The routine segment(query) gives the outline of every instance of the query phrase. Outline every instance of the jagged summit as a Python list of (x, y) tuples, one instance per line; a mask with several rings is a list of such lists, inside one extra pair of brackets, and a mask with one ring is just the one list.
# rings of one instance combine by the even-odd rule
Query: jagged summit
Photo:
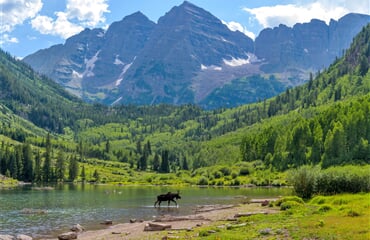
[[(75, 94), (87, 101), (95, 101), (106, 104), (152, 104), (163, 103), (176, 104), (195, 103), (207, 107), (208, 105), (219, 106), (227, 102), (228, 106), (243, 103), (244, 95), (250, 95), (249, 99), (260, 99), (269, 97), (285, 88), (303, 83), (309, 74), (326, 67), (348, 47), (352, 39), (370, 19), (370, 15), (350, 14), (336, 21), (331, 21), (329, 25), (319, 19), (289, 27), (283, 25), (273, 28), (264, 29), (254, 41), (239, 31), (232, 31), (216, 17), (206, 10), (185, 0), (181, 5), (173, 7), (155, 23), (139, 11), (111, 24), (107, 30), (100, 29), (86, 30), (68, 39), (65, 44), (60, 44), (25, 57), (24, 60), (38, 71), (49, 76)], [(234, 84), (234, 80), (247, 79), (258, 74), (274, 87), (268, 88), (260, 81), (252, 80), (246, 84), (246, 80), (240, 84)], [(226, 94), (220, 95), (224, 88), (229, 89)]]

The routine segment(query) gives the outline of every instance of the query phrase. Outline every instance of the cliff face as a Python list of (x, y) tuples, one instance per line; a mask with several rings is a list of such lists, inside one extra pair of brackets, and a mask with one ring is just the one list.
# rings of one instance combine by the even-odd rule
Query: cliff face
[(258, 57), (264, 59), (267, 63), (263, 69), (268, 72), (280, 72), (292, 67), (308, 69), (321, 69), (327, 66), (335, 60), (335, 58), (340, 56), (344, 50), (348, 48), (353, 38), (366, 24), (370, 22), (370, 18), (368, 15), (354, 14), (348, 14), (337, 21), (331, 20), (329, 25), (322, 21), (313, 19), (310, 23), (297, 24), (290, 28), (284, 25), (273, 28), (264, 29), (255, 40), (255, 52)]
[[(263, 30), (254, 41), (240, 32), (232, 32), (218, 19), (210, 13), (188, 2), (184, 2), (182, 5), (174, 7), (155, 23), (139, 12), (126, 17), (110, 25), (106, 31), (99, 29), (88, 29), (70, 38), (62, 45), (58, 45), (37, 52), (23, 59), (35, 69), (49, 76), (71, 92), (87, 101), (95, 101), (106, 104), (154, 104), (161, 103), (180, 104), (191, 103), (200, 104), (204, 107), (232, 106), (272, 96), (282, 91), (288, 86), (293, 86), (303, 83), (308, 77), (308, 72), (313, 72), (326, 67), (348, 47), (352, 39), (370, 20), (370, 16), (357, 14), (349, 14), (337, 21), (332, 20), (329, 25), (319, 20), (313, 20), (309, 23), (297, 24), (291, 28), (284, 25)], [(254, 77), (258, 75), (267, 77)], [(244, 92), (247, 96), (242, 96)]]

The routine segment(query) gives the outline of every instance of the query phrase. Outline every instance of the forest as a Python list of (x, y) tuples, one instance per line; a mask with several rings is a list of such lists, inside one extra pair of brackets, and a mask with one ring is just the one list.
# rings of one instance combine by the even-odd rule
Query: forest
[(144, 106), (108, 106), (84, 103), (68, 93), (47, 77), (37, 74), (25, 64), (0, 51), (0, 142), (0, 174), (27, 182), (52, 182), (75, 181), (106, 182), (137, 181), (152, 182), (157, 178), (175, 177), (192, 184), (226, 184), (231, 185), (250, 184), (265, 185), (274, 182), (266, 179), (271, 177), (286, 185), (280, 174), (304, 165), (319, 166), (324, 170), (334, 166), (353, 165), (363, 166), (370, 164), (370, 75), (369, 71), (370, 53), (370, 24), (355, 39), (342, 58), (337, 59), (329, 68), (317, 73), (312, 73), (308, 82), (301, 86), (289, 89), (278, 96), (255, 103), (228, 109), (224, 108), (206, 111), (195, 105), (172, 106), (168, 105)]

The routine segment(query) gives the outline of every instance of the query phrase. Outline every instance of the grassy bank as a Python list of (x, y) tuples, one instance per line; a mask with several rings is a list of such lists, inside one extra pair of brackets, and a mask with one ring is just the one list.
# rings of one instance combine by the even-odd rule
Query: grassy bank
[(252, 216), (239, 218), (237, 222), (223, 221), (214, 222), (211, 226), (201, 227), (192, 232), (177, 234), (180, 238), (193, 239), (271, 239), (370, 239), (370, 193), (366, 194), (343, 194), (331, 196), (317, 196), (305, 202), (297, 197), (287, 198), (285, 200), (270, 204), (269, 209), (280, 209), (279, 213), (265, 215), (261, 214)]
[(19, 183), (18, 181), (11, 178), (8, 178), (0, 174), (0, 189), (5, 188), (9, 188), (17, 186)]

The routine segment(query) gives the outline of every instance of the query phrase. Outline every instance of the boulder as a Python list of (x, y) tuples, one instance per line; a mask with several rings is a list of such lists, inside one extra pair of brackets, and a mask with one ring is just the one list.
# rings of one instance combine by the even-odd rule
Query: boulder
[(16, 236), (16, 240), (32, 240), (33, 238), (27, 235), (21, 234), (19, 234)]
[(168, 224), (151, 223), (149, 223), (144, 227), (144, 231), (162, 231), (167, 229), (171, 229), (172, 226)]
[(58, 234), (58, 239), (61, 240), (66, 240), (77, 239), (77, 233), (75, 232), (66, 232), (68, 233), (63, 233), (59, 235)]
[(112, 225), (113, 223), (113, 221), (111, 220), (106, 220), (103, 222), (101, 222), (101, 224), (108, 225)]
[(72, 226), (70, 230), (73, 232), (81, 233), (81, 232), (85, 231), (84, 227), (83, 227), (79, 224), (75, 224), (77, 225)]
[(0, 235), (0, 240), (14, 240), (15, 238), (13, 236), (9, 235)]

